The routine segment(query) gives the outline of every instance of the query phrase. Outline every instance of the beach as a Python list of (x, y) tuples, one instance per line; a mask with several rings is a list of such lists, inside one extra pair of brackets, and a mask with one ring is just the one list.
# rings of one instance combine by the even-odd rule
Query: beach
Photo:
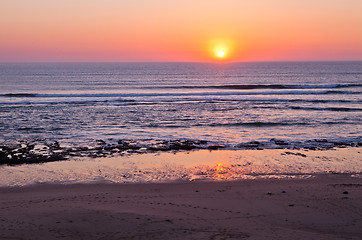
[(70, 185), (50, 184), (0, 189), (1, 222), (0, 227), (0, 239), (7, 239), (360, 239), (362, 222), (361, 214), (362, 210), (362, 178), (352, 177), (348, 174), (330, 174), (328, 175), (318, 175), (308, 179), (265, 179), (222, 182), (192, 182), (140, 184), (74, 184)]
[(232, 240), (239, 239), (262, 240), (362, 240), (362, 31), (362, 1), (266, 1), (145, 1), (56, 1), (30, 0), (25, 1), (0, 1), (0, 240), (158, 240)]
[(12, 166), (1, 166), (0, 209), (0, 239), (360, 239), (362, 222), (362, 172), (361, 147), (344, 147), (325, 150), (293, 149), (236, 150), (206, 150), (175, 152), (163, 152), (91, 159), (78, 159), (37, 164), (28, 164)]

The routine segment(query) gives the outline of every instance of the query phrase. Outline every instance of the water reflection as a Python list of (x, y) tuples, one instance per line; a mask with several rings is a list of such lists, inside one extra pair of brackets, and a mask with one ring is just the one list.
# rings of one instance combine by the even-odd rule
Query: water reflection
[(241, 176), (240, 175), (240, 174), (235, 172), (230, 166), (226, 166), (226, 165), (222, 163), (218, 163), (217, 165), (213, 166), (209, 166), (202, 170), (198, 170), (194, 173), (191, 172), (191, 179), (196, 179), (201, 178), (213, 180), (229, 180), (234, 179)]
[[(219, 181), (227, 181), (241, 179), (275, 178), (307, 177), (316, 173), (360, 173), (362, 169), (362, 161), (360, 157), (359, 148), (339, 149), (331, 151), (317, 151), (287, 150), (296, 154), (285, 154), (283, 149), (255, 150), (225, 150), (211, 151), (205, 150), (186, 152), (133, 155), (120, 157), (54, 162), (43, 164), (12, 166), (0, 166), (0, 186), (11, 186), (55, 182), (61, 183), (82, 182), (104, 182), (125, 183), (148, 182), (163, 182), (179, 180), (184, 181), (210, 180)], [(297, 154), (303, 152), (303, 157)]]

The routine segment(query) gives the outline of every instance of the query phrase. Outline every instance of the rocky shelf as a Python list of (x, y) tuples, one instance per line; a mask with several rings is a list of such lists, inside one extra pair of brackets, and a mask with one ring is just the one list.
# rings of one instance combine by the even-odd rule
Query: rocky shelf
[(61, 144), (57, 141), (51, 141), (44, 139), (36, 139), (34, 140), (21, 140), (17, 142), (6, 142), (0, 143), (0, 165), (13, 165), (22, 164), (41, 163), (87, 157), (92, 158), (109, 157), (107, 156), (130, 154), (139, 154), (166, 151), (182, 151), (200, 149), (207, 149), (211, 150), (224, 149), (231, 149), (235, 150), (242, 149), (254, 149), (258, 150), (269, 149), (296, 149), (325, 150), (334, 148), (355, 147), (362, 146), (362, 142), (342, 142), (330, 141), (326, 139), (317, 139), (300, 142), (288, 142), (284, 140), (272, 139), (264, 142), (252, 141), (238, 144), (234, 146), (222, 144), (217, 144), (203, 140), (184, 140), (180, 139), (168, 140), (157, 140), (153, 139), (143, 140), (121, 140), (115, 141), (96, 140), (87, 145), (71, 144)]

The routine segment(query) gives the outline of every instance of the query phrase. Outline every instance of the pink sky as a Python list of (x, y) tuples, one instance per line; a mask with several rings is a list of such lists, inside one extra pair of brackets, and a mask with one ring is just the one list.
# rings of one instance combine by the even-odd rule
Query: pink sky
[[(302, 1), (276, 0), (241, 1), (237, 0), (151, 0), (64, 0), (60, 1), (38, 0), (1, 0), (0, 5), (0, 62), (53, 61), (223, 61), (277, 61), (332, 60), (362, 60), (362, 1), (354, 0), (306, 0)], [(225, 52), (225, 57), (218, 60), (216, 52), (221, 49)]]

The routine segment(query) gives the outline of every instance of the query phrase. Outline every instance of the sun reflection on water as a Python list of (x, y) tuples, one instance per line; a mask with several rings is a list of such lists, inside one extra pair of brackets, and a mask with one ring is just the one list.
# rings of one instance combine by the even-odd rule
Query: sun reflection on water
[(229, 170), (231, 170), (230, 167), (228, 167), (226, 166), (221, 163), (219, 163), (216, 168), (215, 180), (226, 180), (230, 178), (232, 174), (232, 171)]
[(190, 170), (191, 180), (202, 179), (221, 181), (236, 179), (241, 177), (240, 172), (236, 172), (230, 164), (224, 163), (220, 163), (220, 162), (215, 165), (206, 165), (200, 168), (200, 167), (195, 171)]
[[(51, 182), (55, 183), (98, 182), (131, 183), (180, 181), (196, 181), (200, 180), (223, 181), (230, 181), (242, 179), (281, 178), (302, 178), (309, 177), (313, 174), (336, 172), (340, 173), (351, 172), (360, 172), (361, 164), (359, 149), (340, 149), (332, 151), (324, 151), (306, 152), (302, 150), (287, 150), (294, 153), (287, 155), (283, 149), (272, 149), (263, 151), (247, 150), (234, 151), (230, 150), (211, 151), (205, 150), (174, 153), (163, 153), (125, 156), (112, 158), (64, 161), (33, 165), (5, 166), (0, 167), (0, 186), (18, 186), (39, 183)], [(297, 154), (302, 152), (307, 155), (304, 158)], [(326, 162), (325, 159), (332, 159)]]

